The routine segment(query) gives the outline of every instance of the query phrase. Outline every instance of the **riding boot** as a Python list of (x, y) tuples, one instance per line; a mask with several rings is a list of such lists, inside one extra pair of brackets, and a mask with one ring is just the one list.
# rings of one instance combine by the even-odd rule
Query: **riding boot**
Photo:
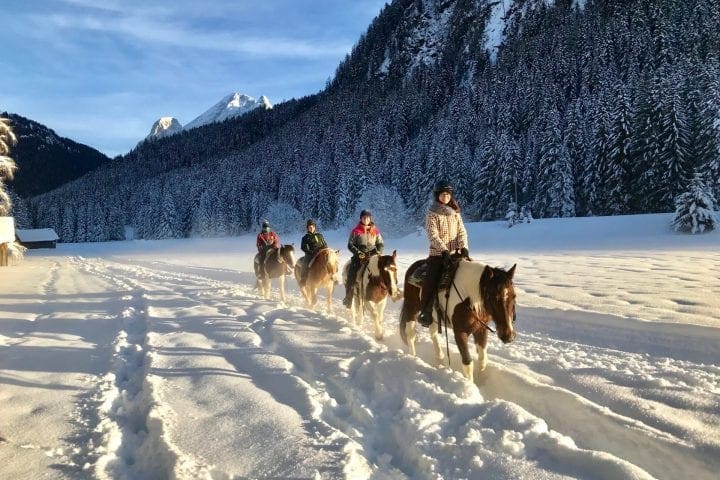
[(418, 317), (418, 322), (424, 327), (428, 327), (432, 324), (433, 320), (433, 301), (437, 292), (435, 288), (423, 298), (423, 302), (420, 313)]
[(421, 325), (427, 327), (431, 325), (433, 321), (432, 311), (435, 298), (437, 294), (437, 281), (442, 273), (444, 266), (444, 261), (442, 257), (438, 256), (430, 256), (426, 261), (427, 266), (426, 275), (423, 281), (421, 292), (421, 310), (418, 321)]
[(352, 304), (353, 293), (355, 285), (355, 280), (360, 266), (360, 262), (358, 258), (353, 257), (349, 266), (348, 271), (347, 282), (345, 286), (346, 290), (345, 298), (343, 300), (343, 305), (348, 308), (350, 308)]

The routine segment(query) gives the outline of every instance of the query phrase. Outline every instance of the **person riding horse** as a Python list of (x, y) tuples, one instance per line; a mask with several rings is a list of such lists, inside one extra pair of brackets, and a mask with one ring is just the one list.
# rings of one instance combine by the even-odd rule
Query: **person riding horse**
[(348, 308), (351, 308), (356, 275), (360, 268), (362, 262), (364, 262), (372, 255), (382, 255), (384, 245), (380, 231), (375, 225), (373, 221), (371, 212), (367, 210), (362, 210), (359, 223), (353, 229), (350, 234), (348, 242), (348, 249), (353, 253), (348, 271), (346, 287), (346, 294), (342, 304)]
[(441, 180), (434, 185), (433, 194), (435, 200), (427, 212), (425, 222), (425, 228), (429, 242), (429, 255), (426, 261), (427, 267), (426, 276), (423, 282), (421, 294), (422, 301), (421, 312), (418, 318), (420, 324), (427, 327), (432, 323), (432, 315), (433, 301), (437, 293), (438, 283), (443, 271), (450, 264), (450, 253), (459, 251), (463, 257), (469, 257), (467, 234), (460, 212), (460, 207), (453, 195), (453, 188), (449, 181)]
[(316, 231), (317, 226), (313, 219), (309, 219), (306, 224), (307, 233), (302, 237), (301, 244), (301, 249), (306, 255), (300, 259), (301, 271), (301, 277), (299, 283), (300, 287), (304, 287), (306, 280), (310, 261), (314, 258), (318, 251), (328, 247), (326, 242), (322, 234)]
[(266, 219), (262, 224), (262, 230), (257, 236), (256, 244), (259, 255), (258, 259), (259, 265), (259, 275), (261, 278), (265, 276), (265, 260), (270, 250), (275, 250), (276, 255), (278, 250), (280, 247), (280, 241), (279, 237), (275, 232), (271, 230), (269, 222)]

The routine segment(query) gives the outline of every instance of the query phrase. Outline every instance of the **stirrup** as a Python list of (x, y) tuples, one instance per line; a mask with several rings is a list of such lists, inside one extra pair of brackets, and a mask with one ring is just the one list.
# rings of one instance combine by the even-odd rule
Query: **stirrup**
[(430, 310), (422, 310), (418, 316), (418, 322), (424, 327), (429, 327), (433, 322), (432, 309), (428, 309)]

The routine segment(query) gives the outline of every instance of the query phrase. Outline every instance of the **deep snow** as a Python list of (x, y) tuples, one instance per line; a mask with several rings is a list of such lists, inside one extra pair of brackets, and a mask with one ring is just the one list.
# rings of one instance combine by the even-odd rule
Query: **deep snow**
[[(473, 258), (502, 268), (517, 263), (518, 339), (508, 346), (491, 337), (488, 367), (471, 386), (462, 378), (458, 354), (436, 369), (426, 330), (421, 331), (417, 359), (406, 354), (397, 331), (400, 302), (387, 307), (383, 342), (373, 340), (371, 321), (355, 328), (335, 291), (334, 313), (306, 309), (292, 280), (288, 281), (289, 303), (261, 299), (252, 288), (253, 237), (59, 245), (57, 250), (30, 251), (24, 262), (0, 271), (0, 477), (18, 479), (57, 478), (195, 479), (266, 478), (398, 479), (413, 478), (536, 479), (715, 478), (720, 467), (720, 267), (720, 234), (683, 235), (670, 231), (671, 214), (638, 216), (537, 220), (508, 229), (503, 222), (468, 224)], [(386, 238), (386, 250), (398, 249), (401, 272), (426, 252), (426, 239), (418, 233), (399, 239)], [(330, 243), (347, 261), (346, 232), (325, 232)]]

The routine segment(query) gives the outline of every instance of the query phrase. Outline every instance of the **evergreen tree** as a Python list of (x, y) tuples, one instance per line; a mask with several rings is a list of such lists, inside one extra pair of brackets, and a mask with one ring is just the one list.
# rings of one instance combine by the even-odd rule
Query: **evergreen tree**
[(660, 178), (660, 209), (666, 210), (671, 207), (675, 198), (688, 187), (692, 170), (690, 164), (688, 148), (689, 144), (688, 129), (682, 108), (679, 92), (671, 91), (661, 104), (661, 122), (658, 134), (659, 146), (658, 169), (661, 173)]
[(694, 234), (712, 230), (717, 228), (718, 222), (717, 213), (718, 207), (714, 196), (703, 180), (701, 175), (696, 173), (691, 182), (688, 191), (681, 194), (675, 199), (676, 212), (672, 222), (673, 227), (676, 231), (687, 232)]

